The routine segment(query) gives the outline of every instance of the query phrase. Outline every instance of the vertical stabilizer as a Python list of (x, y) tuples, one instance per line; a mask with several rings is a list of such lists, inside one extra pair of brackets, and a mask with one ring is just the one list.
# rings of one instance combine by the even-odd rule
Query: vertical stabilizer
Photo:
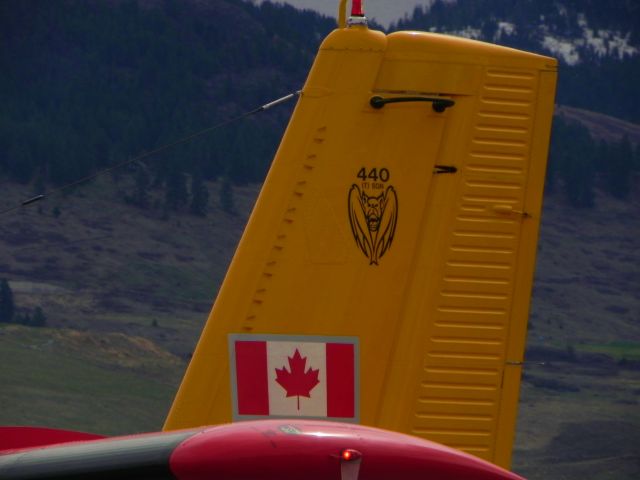
[(504, 466), (510, 463), (537, 239), (556, 76), (556, 60), (516, 50), (449, 36), (416, 32), (383, 33), (369, 30), (363, 23), (335, 30), (324, 40), (165, 425), (166, 430), (269, 416), (326, 418), (351, 421), (412, 434), (456, 447)]

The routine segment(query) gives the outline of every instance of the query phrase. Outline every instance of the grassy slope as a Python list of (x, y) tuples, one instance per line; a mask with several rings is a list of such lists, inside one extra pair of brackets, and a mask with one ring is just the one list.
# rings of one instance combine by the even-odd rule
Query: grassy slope
[(545, 200), (529, 329), (527, 363), (524, 371), (513, 469), (531, 479), (636, 479), (640, 473), (640, 407), (640, 285), (640, 202), (621, 202), (599, 194), (596, 208), (592, 210), (573, 209), (553, 195)]
[(513, 469), (530, 479), (582, 479), (586, 478), (620, 480), (637, 478), (640, 471), (640, 452), (637, 447), (640, 443), (640, 410), (638, 406), (638, 395), (640, 391), (640, 371), (585, 368), (579, 363), (571, 362), (554, 362), (550, 365), (537, 368), (534, 375), (529, 375), (522, 388), (519, 420)]
[(622, 202), (603, 195), (598, 195), (595, 208), (591, 210), (569, 208), (555, 196), (547, 198), (543, 216), (529, 334), (529, 345), (544, 345), (565, 348), (570, 346), (580, 351), (600, 351), (617, 356), (625, 354), (636, 356), (640, 353), (640, 269), (640, 203), (637, 198)]
[[(9, 277), (19, 306), (43, 306), (53, 329), (0, 326), (0, 424), (40, 424), (112, 434), (159, 429), (168, 407), (257, 192), (257, 186), (236, 189), (237, 216), (223, 214), (214, 202), (212, 213), (204, 219), (184, 215), (162, 220), (159, 212), (141, 210), (112, 201), (118, 190), (129, 188), (123, 179), (118, 185), (107, 178), (67, 198), (53, 198), (39, 210), (35, 207), (4, 216), (0, 225), (0, 276)], [(599, 196), (596, 210), (574, 210), (554, 196), (546, 200), (529, 339), (530, 361), (547, 360), (546, 366), (527, 365), (523, 386), (514, 467), (531, 479), (562, 478), (636, 478), (640, 458), (627, 446), (640, 443), (639, 370), (621, 369), (615, 360), (640, 356), (639, 285), (640, 238), (638, 234), (639, 203), (623, 203)], [(16, 186), (7, 189), (4, 201), (8, 206), (30, 195)], [(58, 204), (63, 212), (57, 220), (50, 211)], [(588, 356), (596, 352), (610, 354), (612, 358)], [(209, 184), (214, 201), (218, 185)]]
[[(155, 430), (160, 428), (228, 264), (258, 190), (256, 186), (235, 189), (235, 201), (240, 215), (221, 214), (216, 202), (218, 185), (209, 184), (215, 214), (202, 218), (186, 215), (172, 215), (164, 220), (160, 211), (138, 209), (112, 200), (131, 187), (124, 179), (116, 184), (107, 179), (85, 188), (70, 197), (53, 197), (45, 203), (5, 215), (0, 223), (0, 276), (10, 280), (16, 303), (20, 309), (42, 307), (52, 328), (36, 329), (0, 324), (0, 424), (20, 424), (72, 428), (107, 434), (117, 434)], [(5, 184), (2, 209), (30, 196), (28, 188)], [(57, 205), (62, 213), (57, 219), (52, 212)]]
[[(157, 430), (161, 419), (167, 410), (183, 369), (182, 363), (165, 355), (155, 355), (154, 349), (144, 348), (133, 349), (137, 357), (135, 362), (123, 362), (118, 358), (122, 353), (131, 352), (134, 341), (116, 336), (85, 337), (79, 342), (69, 341), (69, 335), (59, 335), (48, 329), (32, 329), (15, 326), (0, 328), (0, 361), (2, 365), (2, 384), (6, 387), (0, 390), (0, 423), (6, 424), (55, 426), (59, 428), (78, 429), (106, 434), (116, 434), (131, 431), (144, 431)], [(132, 339), (141, 341), (144, 347), (150, 347), (145, 339)], [(162, 366), (163, 372), (157, 371)]]

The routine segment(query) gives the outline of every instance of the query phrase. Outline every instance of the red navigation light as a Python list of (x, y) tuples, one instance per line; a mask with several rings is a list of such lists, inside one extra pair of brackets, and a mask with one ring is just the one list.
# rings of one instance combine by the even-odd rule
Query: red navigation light
[(359, 451), (351, 449), (344, 449), (341, 453), (340, 457), (343, 461), (347, 462), (359, 460), (362, 456), (362, 455)]
[(365, 16), (363, 6), (363, 0), (352, 0), (352, 7), (351, 16), (354, 17), (363, 17)]

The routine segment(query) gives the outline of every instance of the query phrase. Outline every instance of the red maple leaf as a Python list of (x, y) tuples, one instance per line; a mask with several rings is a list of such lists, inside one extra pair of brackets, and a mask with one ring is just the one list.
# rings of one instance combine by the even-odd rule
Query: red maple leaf
[(300, 396), (311, 398), (310, 392), (319, 382), (318, 376), (319, 370), (310, 368), (305, 372), (307, 358), (300, 355), (297, 348), (294, 353), (293, 357), (287, 357), (289, 363), (290, 373), (284, 365), (281, 369), (276, 368), (276, 372), (277, 376), (276, 381), (285, 389), (287, 393), (286, 397), (298, 396), (297, 407), (300, 411)]

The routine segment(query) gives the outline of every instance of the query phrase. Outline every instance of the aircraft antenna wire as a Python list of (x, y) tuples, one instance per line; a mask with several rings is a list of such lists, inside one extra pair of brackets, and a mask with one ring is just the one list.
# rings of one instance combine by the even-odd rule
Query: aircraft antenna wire
[(0, 216), (47, 198), (52, 195), (72, 188), (98, 177), (128, 165), (158, 154), (164, 151), (189, 142), (197, 138), (223, 127), (244, 119), (255, 114), (263, 112), (288, 101), (301, 94), (301, 90), (298, 90), (246, 112), (218, 123), (169, 143), (160, 146), (131, 158), (68, 183), (44, 193), (34, 196), (25, 200), (18, 204), (0, 211)]

